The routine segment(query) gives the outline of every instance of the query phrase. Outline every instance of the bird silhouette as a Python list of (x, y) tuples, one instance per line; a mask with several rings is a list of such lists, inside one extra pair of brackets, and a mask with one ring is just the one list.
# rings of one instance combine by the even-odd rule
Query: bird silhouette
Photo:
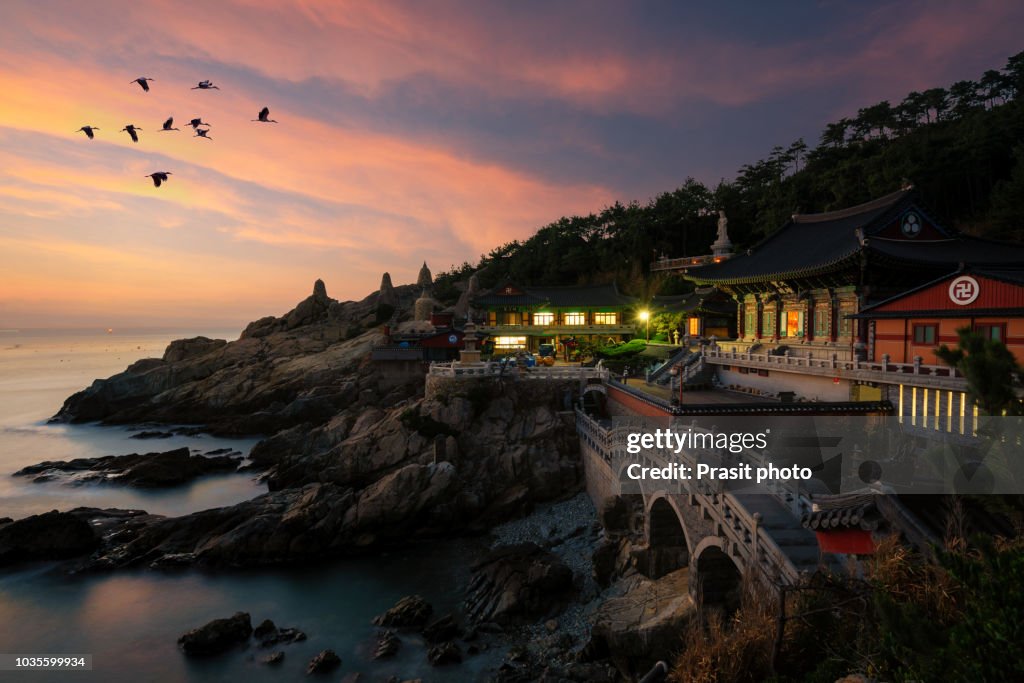
[(268, 122), (277, 123), (276, 120), (269, 119), (269, 107), (263, 107), (260, 111), (258, 115), (258, 119), (250, 120), (256, 122)]
[(155, 172), (144, 177), (151, 177), (155, 187), (159, 188), (161, 186), (162, 182), (166, 182), (168, 180), (168, 176), (172, 174), (172, 172)]
[(214, 86), (210, 80), (204, 80), (199, 82), (196, 86), (190, 89), (219, 89), (219, 87), (215, 85)]
[(169, 117), (163, 124), (161, 130), (157, 132), (172, 131), (178, 131), (179, 129), (173, 127), (173, 117)]
[(94, 131), (101, 130), (97, 127), (86, 125), (75, 131), (76, 132), (84, 132), (89, 139), (94, 139)]
[(209, 129), (195, 128), (195, 135), (192, 137), (200, 137), (205, 139), (212, 140), (212, 138), (208, 137)]
[(137, 131), (141, 131), (143, 129), (133, 126), (135, 125), (129, 124), (118, 132), (128, 132), (133, 142), (136, 143), (138, 142), (138, 138)]
[(187, 125), (191, 126), (194, 129), (198, 129), (199, 126), (203, 126), (212, 127), (211, 124), (206, 123), (201, 121), (201, 118), (194, 118), (189, 121)]
[(142, 90), (146, 92), (151, 91), (147, 81), (152, 81), (156, 79), (145, 77), (140, 77), (130, 82), (131, 83), (138, 83)]

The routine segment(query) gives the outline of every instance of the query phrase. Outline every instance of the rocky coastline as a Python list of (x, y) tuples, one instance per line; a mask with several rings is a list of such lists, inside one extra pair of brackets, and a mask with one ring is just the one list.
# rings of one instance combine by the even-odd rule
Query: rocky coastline
[[(219, 569), (293, 564), (372, 553), (412, 540), (491, 533), (490, 551), (464, 560), (472, 569), (461, 613), (410, 620), (382, 614), (373, 648), (383, 658), (402, 645), (404, 630), (414, 630), (427, 645), (425, 656), (434, 666), (452, 666), (488, 647), (507, 653), (491, 681), (559, 680), (612, 681), (635, 676), (661, 643), (624, 635), (620, 621), (602, 614), (603, 606), (638, 586), (628, 531), (610, 528), (582, 492), (582, 470), (572, 412), (565, 409), (566, 386), (486, 382), (425, 395), (423, 379), (383, 383), (368, 354), (382, 336), (380, 293), (358, 302), (334, 302), (318, 280), (311, 295), (283, 317), (262, 319), (249, 325), (236, 342), (196, 338), (172, 342), (162, 358), (145, 360), (68, 398), (54, 420), (148, 425), (144, 438), (161, 438), (161, 425), (196, 424), (218, 435), (264, 435), (250, 453), (248, 468), (258, 470), (269, 491), (239, 504), (170, 518), (138, 511), (80, 508), (17, 520), (0, 520), (0, 567), (30, 560), (56, 560), (68, 574), (144, 567), (153, 570), (193, 568)], [(178, 451), (41, 463), (16, 473), (33, 478), (72, 477), (79, 483), (114, 480), (132, 486), (170, 486), (203, 473), (237, 468), (239, 460), (230, 454), (196, 454)], [(387, 296), (400, 310), (411, 305), (412, 288), (393, 288)], [(673, 627), (690, 617), (682, 604), (672, 623)]]

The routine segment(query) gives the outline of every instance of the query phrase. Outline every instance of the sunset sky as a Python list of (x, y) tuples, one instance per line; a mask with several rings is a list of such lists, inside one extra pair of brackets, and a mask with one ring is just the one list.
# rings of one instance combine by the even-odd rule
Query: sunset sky
[[(377, 287), (385, 269), (397, 284), (411, 282), (424, 259), (437, 273), (565, 215), (597, 211), (615, 201), (643, 200), (676, 187), (689, 175), (710, 184), (802, 135), (813, 146), (823, 125), (885, 98), (897, 103), (907, 92), (976, 77), (1023, 49), (1024, 3), (1014, 0), (947, 2), (678, 2), (344, 2), (340, 0), (286, 0), (82, 2), (2, 0), (0, 21), (0, 328), (147, 325), (239, 325), (267, 314), (281, 314), (310, 292), (319, 276), (335, 299), (361, 298)], [(212, 124), (210, 141), (194, 138), (184, 122), (198, 115)], [(143, 175), (171, 170), (171, 181), (159, 190)], [(142, 128), (138, 145), (118, 130), (130, 122)], [(279, 124), (251, 123), (264, 104)], [(93, 142), (75, 130), (88, 123), (100, 128)], [(147, 94), (131, 81), (140, 75), (155, 78)], [(180, 132), (156, 132), (171, 114)], [(207, 78), (221, 90), (189, 90)]]

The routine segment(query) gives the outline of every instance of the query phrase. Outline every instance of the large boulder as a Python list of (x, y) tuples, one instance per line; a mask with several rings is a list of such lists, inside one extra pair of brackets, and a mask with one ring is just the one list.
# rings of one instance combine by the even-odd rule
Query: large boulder
[(253, 631), (249, 614), (244, 612), (238, 612), (231, 617), (213, 620), (202, 626), (191, 630), (179, 637), (178, 644), (187, 655), (200, 656), (208, 656), (222, 653), (232, 648), (247, 642)]
[(0, 566), (25, 561), (63, 559), (89, 553), (98, 546), (99, 540), (89, 523), (72, 514), (53, 511), (15, 521), (0, 522)]
[(392, 607), (382, 614), (374, 618), (373, 623), (378, 626), (415, 629), (425, 627), (433, 611), (432, 605), (419, 595), (404, 596)]
[(642, 675), (658, 661), (682, 647), (680, 634), (685, 632), (690, 620), (695, 617), (696, 609), (688, 590), (689, 569), (684, 568), (668, 574), (657, 580), (650, 580), (635, 574), (632, 584), (622, 596), (607, 599), (597, 610), (591, 632), (591, 639), (584, 651), (588, 656), (600, 659), (609, 658), (627, 679)]
[(473, 621), (503, 623), (531, 621), (558, 613), (565, 606), (573, 591), (573, 572), (556, 556), (533, 543), (497, 547), (474, 565), (466, 602), (467, 613)]

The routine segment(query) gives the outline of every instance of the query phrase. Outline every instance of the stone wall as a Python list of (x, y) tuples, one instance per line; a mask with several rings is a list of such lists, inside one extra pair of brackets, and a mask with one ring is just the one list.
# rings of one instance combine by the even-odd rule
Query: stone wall
[(755, 388), (767, 394), (776, 394), (782, 391), (793, 391), (797, 398), (814, 399), (821, 401), (839, 401), (843, 402), (851, 400), (851, 386), (848, 380), (842, 379), (836, 384), (832, 378), (827, 377), (795, 373), (787, 373), (773, 368), (768, 370), (769, 376), (765, 377), (757, 374), (757, 370), (751, 369), (750, 374), (743, 374), (734, 369), (724, 371), (723, 366), (717, 366), (718, 380), (726, 387), (733, 385)]

